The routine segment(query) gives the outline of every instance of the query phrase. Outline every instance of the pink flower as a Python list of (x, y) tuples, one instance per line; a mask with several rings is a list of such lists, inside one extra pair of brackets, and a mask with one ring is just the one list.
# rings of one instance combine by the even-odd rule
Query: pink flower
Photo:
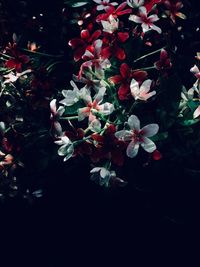
[(130, 94), (130, 83), (132, 78), (136, 79), (140, 84), (147, 76), (147, 72), (138, 70), (133, 71), (130, 68), (126, 63), (122, 63), (120, 67), (120, 74), (118, 75), (113, 76), (109, 78), (109, 81), (115, 84), (120, 84), (120, 86), (118, 92), (118, 96), (120, 100), (124, 100), (129, 98)]
[(114, 107), (113, 104), (107, 102), (102, 104), (103, 98), (106, 91), (106, 89), (104, 86), (95, 96), (93, 101), (90, 93), (91, 92), (86, 90), (83, 99), (86, 105), (86, 107), (80, 108), (78, 110), (78, 120), (81, 121), (85, 119), (87, 116), (89, 119), (89, 125), (91, 126), (92, 130), (96, 131), (100, 130), (101, 126), (101, 124), (99, 120), (96, 117), (95, 113), (99, 112), (100, 113), (105, 116), (109, 115), (114, 111)]
[(129, 33), (127, 32), (115, 32), (111, 34), (107, 33), (104, 34), (103, 43), (104, 49), (103, 47), (103, 52), (109, 59), (111, 56), (115, 56), (115, 57), (120, 60), (124, 60), (126, 58), (126, 54), (125, 53), (124, 48), (120, 47), (120, 43), (125, 43), (126, 41), (129, 37)]
[(195, 65), (190, 69), (190, 73), (191, 71), (197, 79), (200, 79), (200, 72), (199, 68)]
[(61, 125), (58, 121), (59, 119), (63, 114), (65, 110), (64, 107), (60, 106), (57, 110), (56, 103), (56, 99), (53, 99), (50, 103), (50, 108), (51, 116), (50, 114), (51, 124), (51, 132), (53, 132), (53, 135), (57, 137), (62, 135), (62, 129)]
[(143, 6), (143, 5), (145, 1), (143, 0), (127, 0), (127, 4), (131, 7), (133, 8), (137, 8), (141, 6)]
[(15, 69), (17, 73), (18, 72), (22, 72), (22, 69), (24, 65), (30, 62), (30, 58), (27, 56), (23, 54), (18, 50), (17, 45), (15, 42), (13, 45), (9, 43), (8, 47), (6, 47), (5, 52), (6, 53), (9, 55), (10, 55), (10, 59), (8, 59), (5, 63), (5, 67), (9, 68), (10, 69)]
[(166, 50), (162, 49), (160, 55), (160, 57), (159, 61), (155, 62), (155, 64), (154, 64), (156, 68), (156, 69), (160, 70), (169, 69), (172, 67), (172, 64), (169, 57), (168, 58), (168, 54)]
[(186, 19), (186, 16), (182, 13), (178, 11), (183, 7), (183, 6), (182, 2), (178, 0), (164, 0), (163, 3), (168, 10), (167, 9), (166, 13), (170, 18), (173, 22), (173, 23), (177, 22), (175, 21), (177, 16), (178, 17), (182, 19)]
[(91, 33), (86, 29), (81, 31), (80, 38), (75, 38), (71, 39), (68, 43), (72, 48), (73, 49), (75, 50), (74, 55), (74, 59), (75, 61), (79, 61), (84, 54), (88, 47), (88, 46), (92, 45), (93, 42), (101, 35), (101, 31), (100, 30), (96, 30), (93, 34), (89, 34)]
[(136, 23), (140, 23), (143, 31), (145, 33), (150, 30), (154, 30), (160, 33), (162, 32), (160, 28), (155, 25), (154, 26), (154, 22), (158, 21), (159, 19), (157, 15), (152, 15), (148, 16), (147, 11), (145, 7), (140, 7), (139, 10), (139, 16), (134, 15), (130, 15), (129, 20), (130, 20)]
[(103, 31), (111, 34), (117, 30), (119, 25), (119, 20), (114, 18), (111, 14), (110, 16), (109, 16), (107, 21), (102, 20), (101, 22), (103, 27)]
[(94, 67), (95, 69), (95, 73), (98, 78), (102, 78), (104, 75), (104, 71), (105, 69), (110, 67), (111, 66), (110, 62), (107, 57), (107, 55), (103, 53), (102, 46), (102, 40), (98, 39), (99, 40), (94, 41), (93, 45), (87, 48), (82, 58), (87, 61), (81, 65), (78, 77), (79, 79), (82, 75), (82, 72), (83, 74), (85, 68), (89, 68)]
[(120, 16), (127, 14), (129, 14), (133, 11), (132, 10), (131, 8), (126, 9), (124, 8), (128, 5), (127, 4), (126, 2), (122, 2), (115, 10), (115, 7), (114, 6), (110, 6), (107, 10), (106, 8), (106, 13), (98, 15), (96, 20), (97, 22), (101, 22), (103, 20), (107, 20), (110, 15), (112, 15), (115, 19), (119, 17)]
[(93, 0), (94, 2), (98, 4), (97, 7), (97, 9), (98, 11), (105, 10), (107, 11), (108, 10), (110, 6), (117, 6), (118, 4), (119, 3), (115, 2), (110, 3), (110, 0)]
[(153, 81), (149, 79), (144, 81), (140, 87), (139, 88), (139, 83), (134, 79), (132, 79), (130, 87), (132, 96), (133, 96), (135, 100), (139, 100), (137, 99), (144, 101), (148, 100), (149, 98), (156, 94), (156, 91), (149, 92), (151, 87), (152, 82)]
[(193, 115), (194, 120), (195, 119), (200, 116), (200, 106), (198, 106), (194, 112)]
[(131, 158), (135, 157), (138, 153), (139, 147), (141, 145), (143, 149), (149, 153), (151, 153), (155, 151), (156, 150), (156, 146), (154, 142), (147, 137), (155, 136), (154, 135), (158, 133), (159, 128), (158, 124), (149, 124), (140, 129), (140, 122), (137, 116), (133, 115), (131, 115), (128, 120), (128, 125), (130, 128), (130, 130), (122, 130), (115, 133), (115, 136), (119, 139), (126, 142), (131, 141), (128, 146), (126, 152), (127, 156)]
[(162, 0), (146, 0), (145, 3), (145, 5), (144, 5), (147, 11), (148, 14), (152, 9), (153, 9), (155, 5), (161, 3)]

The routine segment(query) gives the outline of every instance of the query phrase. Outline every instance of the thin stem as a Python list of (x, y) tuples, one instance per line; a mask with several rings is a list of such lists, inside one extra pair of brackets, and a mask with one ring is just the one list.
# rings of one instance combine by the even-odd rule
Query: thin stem
[(147, 57), (157, 53), (161, 51), (161, 50), (166, 48), (167, 47), (163, 47), (159, 49), (145, 55), (135, 60), (134, 59), (134, 63), (135, 63)]
[(22, 50), (26, 52), (27, 52), (38, 55), (43, 56), (55, 58), (59, 58), (63, 56), (61, 55), (53, 55), (40, 52), (33, 51), (26, 49), (22, 48), (24, 49), (20, 49)]
[(135, 69), (138, 71), (141, 70), (142, 71), (146, 71), (154, 69), (156, 69), (156, 67), (154, 66), (150, 66), (152, 67), (147, 67), (139, 69)]
[(133, 110), (134, 108), (139, 102), (136, 100), (132, 105), (128, 113), (129, 115)]
[(68, 116), (70, 117), (61, 117), (60, 120), (75, 120), (79, 118), (78, 116), (70, 116), (72, 117)]
[(0, 55), (1, 55), (7, 58), (11, 59), (12, 58), (13, 60), (14, 57), (8, 55), (1, 52), (0, 51)]

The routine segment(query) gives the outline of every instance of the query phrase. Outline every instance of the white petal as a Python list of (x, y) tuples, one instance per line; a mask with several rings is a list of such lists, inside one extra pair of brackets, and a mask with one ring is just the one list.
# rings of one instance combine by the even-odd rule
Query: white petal
[(73, 145), (70, 145), (67, 150), (67, 154), (65, 158), (62, 160), (66, 161), (71, 158), (74, 152), (74, 148)]
[(129, 21), (130, 20), (136, 23), (142, 23), (142, 19), (138, 16), (134, 15), (130, 15), (129, 17)]
[(116, 131), (115, 136), (119, 139), (120, 139), (124, 141), (130, 141), (132, 138), (132, 132), (131, 131), (123, 130), (122, 130), (117, 132)]
[(61, 106), (60, 106), (57, 111), (57, 115), (60, 116), (62, 116), (65, 110), (65, 108)]
[(50, 107), (51, 111), (55, 116), (56, 112), (56, 99), (53, 99), (50, 103)]
[(103, 99), (104, 95), (106, 91), (106, 88), (104, 87), (102, 87), (101, 90), (99, 90), (97, 94), (96, 94), (94, 98), (97, 102), (98, 103), (100, 103)]
[(94, 57), (94, 55), (89, 51), (87, 49), (82, 57), (82, 59), (89, 58), (89, 59), (93, 59)]
[(131, 93), (134, 98), (136, 98), (136, 96), (138, 96), (140, 89), (139, 91), (139, 86), (138, 82), (134, 79), (132, 79), (131, 82), (130, 87)]
[(188, 98), (191, 100), (194, 96), (194, 94), (195, 90), (198, 94), (198, 89), (194, 87), (193, 87), (189, 89), (187, 93), (188, 94)]
[(91, 121), (89, 125), (91, 131), (95, 132), (95, 133), (100, 131), (101, 129), (101, 122), (97, 119), (95, 119)]
[(66, 145), (64, 144), (69, 145), (71, 143), (70, 139), (66, 136), (62, 136), (60, 140), (54, 142), (55, 144), (62, 145)]
[(140, 91), (141, 93), (145, 92), (145, 93), (149, 92), (152, 81), (153, 80), (148, 79), (146, 80), (142, 83), (142, 84), (140, 88)]
[(194, 74), (199, 73), (200, 71), (196, 65), (195, 65), (190, 69), (190, 73), (191, 72)]
[(79, 91), (78, 87), (77, 86), (72, 79), (70, 82), (71, 85), (75, 91)]
[(95, 50), (98, 56), (99, 55), (100, 55), (102, 44), (102, 40), (98, 39), (95, 41), (94, 40), (94, 44)]
[(156, 94), (156, 91), (153, 91), (149, 93), (143, 93), (141, 92), (138, 98), (139, 99), (145, 101), (149, 99), (151, 97)]
[(143, 6), (139, 8), (140, 13), (143, 15), (147, 16), (147, 11), (145, 7)]
[(127, 156), (131, 158), (135, 157), (138, 153), (139, 147), (139, 143), (135, 143), (133, 140), (132, 142), (130, 142), (127, 148), (126, 152)]
[(93, 0), (95, 3), (100, 4), (103, 2), (100, 0)]
[(130, 127), (130, 129), (133, 129), (139, 131), (140, 129), (140, 122), (137, 116), (133, 115), (131, 115), (128, 120), (128, 124)]
[(148, 153), (152, 153), (155, 149), (156, 151), (156, 146), (154, 142), (148, 138), (146, 137), (143, 138), (143, 143), (142, 141), (141, 145), (145, 151), (147, 151)]
[(119, 4), (117, 2), (113, 2), (111, 3), (113, 6), (117, 6)]
[(158, 124), (149, 124), (145, 126), (140, 130), (142, 131), (144, 136), (146, 137), (150, 137), (156, 134), (157, 134), (157, 133), (159, 129), (159, 128)]
[(150, 26), (150, 28), (156, 31), (160, 34), (162, 33), (162, 32), (161, 28), (160, 28), (153, 24), (153, 25)]
[(89, 172), (92, 173), (98, 172), (102, 169), (100, 167), (96, 167), (94, 168)]
[(100, 172), (100, 176), (103, 178), (104, 178), (109, 175), (110, 172), (105, 168), (102, 167)]
[(62, 128), (60, 123), (56, 121), (56, 123), (55, 121), (53, 125), (54, 127), (55, 135), (57, 136), (61, 136), (62, 134)]
[(150, 28), (148, 24), (144, 23), (142, 23), (142, 26), (141, 24), (143, 32), (145, 33), (150, 30)]
[(90, 115), (90, 112), (87, 107), (83, 107), (85, 108), (79, 108), (78, 111), (78, 120), (81, 121), (83, 120)]
[(58, 155), (63, 156), (65, 156), (67, 154), (67, 150), (69, 145), (67, 144), (66, 144), (62, 146), (58, 149)]
[(200, 116), (200, 106), (198, 106), (196, 110), (194, 112), (193, 117), (194, 119)]
[(152, 15), (147, 18), (150, 19), (151, 22), (154, 22), (159, 20), (158, 16), (156, 15)]
[(102, 5), (98, 5), (97, 8), (98, 11), (104, 10), (106, 8)]

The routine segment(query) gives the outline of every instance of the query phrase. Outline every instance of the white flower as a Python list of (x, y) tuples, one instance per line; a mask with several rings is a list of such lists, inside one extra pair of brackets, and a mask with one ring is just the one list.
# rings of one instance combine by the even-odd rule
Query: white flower
[(61, 136), (60, 139), (61, 140), (55, 141), (55, 144), (60, 145), (62, 146), (58, 149), (58, 155), (63, 156), (65, 156), (64, 161), (66, 161), (70, 158), (71, 158), (74, 152), (74, 148), (73, 144), (70, 139), (66, 136)]
[(116, 177), (116, 175), (115, 171), (111, 171), (107, 169), (104, 167), (97, 167), (93, 168), (90, 172), (92, 174), (91, 176), (91, 180), (98, 181), (101, 186), (103, 185), (108, 186), (109, 186), (109, 183), (110, 179)]
[[(198, 80), (197, 81), (195, 84), (192, 85), (194, 86), (187, 91), (185, 87), (183, 87), (181, 94), (181, 98), (182, 98), (180, 102), (179, 107), (181, 109), (180, 114), (180, 116), (182, 116), (184, 111), (187, 110), (188, 106), (188, 102), (189, 104), (194, 98), (196, 94), (197, 96), (197, 100), (198, 98), (200, 102), (200, 92)], [(194, 110), (193, 115), (194, 120), (200, 116), (200, 105)]]
[(97, 79), (92, 73), (92, 69), (90, 68), (86, 71), (83, 70), (82, 75), (80, 78), (78, 76), (74, 75), (73, 76), (74, 81), (78, 82), (83, 83), (85, 84), (85, 88), (88, 90), (94, 89), (95, 92), (97, 92), (103, 87), (104, 87), (102, 83), (104, 81), (100, 79)]
[(111, 14), (108, 18), (108, 21), (106, 21), (102, 20), (101, 22), (103, 27), (103, 31), (106, 32), (110, 33), (111, 34), (117, 30), (119, 25), (119, 20), (114, 18)]
[(159, 19), (157, 15), (152, 15), (148, 16), (147, 11), (145, 7), (140, 7), (139, 10), (139, 16), (135, 15), (130, 15), (129, 20), (130, 20), (136, 23), (140, 23), (143, 31), (145, 33), (150, 30), (154, 30), (160, 33), (162, 32), (160, 28), (155, 25), (154, 26), (154, 22), (158, 21)]
[(65, 98), (58, 103), (60, 103), (64, 105), (65, 106), (71, 106), (78, 102), (81, 99), (83, 94), (84, 94), (85, 88), (84, 86), (83, 88), (79, 90), (75, 83), (72, 80), (70, 83), (73, 88), (73, 90), (62, 90), (62, 93)]
[(99, 5), (97, 5), (97, 10), (99, 11), (103, 10), (107, 11), (105, 10), (109, 9), (110, 6), (115, 6), (119, 4), (116, 2), (114, 2), (110, 3), (110, 0), (92, 0)]
[(144, 0), (127, 0), (127, 4), (131, 7), (133, 8), (137, 8), (143, 5), (144, 4)]
[(200, 104), (196, 109), (193, 114), (193, 118), (195, 119), (200, 116)]
[(20, 73), (16, 73), (16, 74), (13, 72), (11, 72), (3, 76), (6, 80), (3, 82), (3, 84), (14, 83), (21, 77), (27, 74), (27, 73), (31, 73), (32, 71), (33, 70), (29, 69), (25, 71)]
[(199, 68), (195, 65), (190, 69), (190, 73), (191, 71), (195, 76), (197, 79), (200, 79), (200, 72)]
[(56, 99), (53, 99), (50, 103), (50, 111), (51, 113), (50, 118), (52, 122), (52, 126), (53, 134), (56, 136), (61, 136), (62, 134), (62, 129), (61, 125), (58, 121), (59, 119), (63, 114), (65, 110), (64, 107), (60, 106), (57, 110), (56, 103)]
[(181, 96), (184, 101), (188, 101), (193, 99), (194, 95), (194, 88), (191, 88), (187, 91), (185, 87), (183, 87), (181, 94)]
[(150, 79), (144, 81), (140, 87), (139, 88), (139, 83), (134, 79), (132, 79), (130, 86), (132, 96), (133, 96), (136, 101), (137, 99), (145, 101), (151, 97), (156, 94), (156, 91), (149, 92), (152, 82)]
[(104, 77), (104, 70), (110, 67), (112, 65), (107, 57), (107, 56), (102, 54), (102, 49), (103, 41), (99, 39), (98, 39), (93, 42), (93, 49), (89, 51), (87, 49), (82, 57), (83, 60), (86, 60), (86, 62), (85, 62), (81, 65), (78, 77), (80, 78), (82, 75), (85, 69), (85, 68), (89, 68), (94, 67), (95, 71), (95, 74), (98, 79), (103, 79)]
[(90, 92), (91, 91), (85, 91), (86, 94), (83, 97), (84, 103), (88, 106), (78, 109), (78, 120), (81, 121), (85, 119), (87, 116), (89, 119), (89, 126), (96, 131), (100, 130), (100, 126), (101, 126), (100, 122), (96, 117), (95, 113), (101, 113), (101, 114), (106, 116), (111, 114), (114, 110), (114, 107), (112, 103), (106, 102), (102, 104), (103, 98), (107, 88), (103, 87), (99, 91), (94, 97), (94, 99), (93, 101)]
[(128, 120), (128, 124), (130, 128), (130, 130), (122, 130), (115, 133), (115, 136), (119, 139), (126, 142), (127, 141), (131, 141), (128, 146), (126, 152), (127, 156), (131, 158), (135, 157), (138, 153), (139, 147), (141, 145), (143, 149), (149, 153), (152, 153), (155, 149), (156, 151), (156, 146), (154, 142), (148, 138), (156, 134), (157, 134), (159, 128), (158, 124), (151, 124), (144, 126), (141, 130), (140, 127), (140, 122), (137, 116), (133, 115), (131, 115)]

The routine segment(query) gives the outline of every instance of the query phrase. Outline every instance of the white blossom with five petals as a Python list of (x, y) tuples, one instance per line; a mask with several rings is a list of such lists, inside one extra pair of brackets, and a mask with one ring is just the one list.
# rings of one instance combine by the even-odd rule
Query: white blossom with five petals
[(66, 136), (61, 136), (60, 139), (61, 140), (55, 141), (55, 144), (62, 146), (58, 149), (58, 155), (63, 156), (65, 156), (64, 161), (66, 161), (72, 157), (74, 152), (74, 148), (73, 144), (70, 139)]
[(160, 34), (162, 31), (158, 26), (154, 25), (154, 22), (158, 21), (159, 19), (157, 15), (152, 15), (148, 16), (146, 8), (142, 6), (142, 7), (139, 8), (139, 16), (135, 15), (130, 15), (129, 20), (133, 21), (133, 22), (141, 24), (142, 29), (144, 33), (145, 33), (150, 30), (154, 30), (158, 32)]
[(119, 3), (115, 2), (110, 3), (110, 0), (92, 0), (99, 5), (97, 5), (97, 10), (99, 11), (103, 10), (107, 11), (108, 10), (110, 6), (117, 6), (118, 4)]
[(133, 96), (135, 100), (140, 100), (145, 101), (151, 97), (156, 94), (156, 91), (149, 92), (151, 87), (152, 82), (153, 81), (149, 79), (144, 81), (140, 87), (139, 88), (139, 83), (134, 79), (132, 79), (130, 86), (132, 96)]
[(92, 174), (91, 176), (91, 180), (98, 181), (101, 186), (103, 185), (108, 186), (109, 184), (110, 179), (116, 177), (116, 172), (111, 170), (111, 171), (109, 170), (104, 167), (97, 167), (93, 168), (90, 172)]
[(101, 124), (99, 120), (96, 117), (95, 113), (99, 113), (105, 116), (110, 115), (114, 110), (114, 105), (108, 102), (101, 104), (103, 100), (106, 90), (105, 86), (104, 88), (103, 86), (96, 95), (95, 94), (93, 101), (91, 95), (91, 94), (89, 90), (86, 90), (83, 99), (86, 105), (86, 107), (80, 108), (78, 110), (78, 120), (81, 121), (85, 119), (87, 116), (89, 119), (89, 125), (93, 131), (99, 131), (101, 128)]
[(110, 16), (109, 16), (107, 21), (102, 20), (101, 22), (103, 27), (103, 31), (111, 34), (117, 30), (119, 25), (119, 20), (114, 18), (111, 14)]
[(62, 93), (65, 98), (58, 103), (60, 103), (64, 105), (65, 106), (71, 106), (78, 102), (82, 97), (83, 96), (86, 89), (86, 87), (84, 87), (80, 89), (77, 86), (72, 80), (70, 83), (73, 88), (73, 90), (62, 90)]
[(130, 7), (135, 8), (141, 7), (144, 3), (144, 0), (127, 0), (127, 3)]
[(138, 153), (139, 148), (140, 144), (142, 148), (149, 153), (151, 153), (156, 150), (156, 146), (154, 142), (150, 139), (148, 138), (153, 136), (158, 133), (159, 128), (158, 124), (149, 124), (140, 129), (140, 122), (137, 116), (133, 115), (131, 115), (128, 120), (128, 125), (130, 128), (130, 130), (122, 130), (115, 133), (115, 136), (119, 139), (126, 142), (131, 141), (128, 146), (126, 152), (127, 156), (131, 158), (135, 157)]

